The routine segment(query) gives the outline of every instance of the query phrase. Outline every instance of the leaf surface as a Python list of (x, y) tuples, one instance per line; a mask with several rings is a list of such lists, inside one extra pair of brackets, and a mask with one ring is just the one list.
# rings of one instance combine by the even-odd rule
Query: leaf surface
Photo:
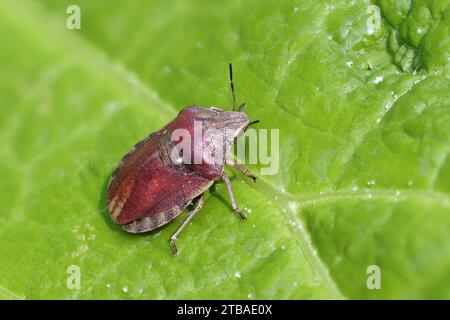
[[(0, 209), (2, 250), (0, 268), (0, 298), (71, 298), (156, 299), (197, 298), (251, 299), (290, 298), (449, 298), (450, 268), (450, 183), (449, 7), (448, 1), (353, 1), (238, 1), (214, 2), (206, 1), (79, 1), (82, 17), (81, 30), (66, 29), (68, 1), (17, 2), (1, 1), (0, 34), (2, 40), (0, 86), (1, 115), (0, 120)], [(238, 100), (247, 102), (246, 113), (253, 119), (261, 119), (260, 128), (280, 129), (279, 169), (276, 175), (260, 175), (263, 164), (249, 166), (260, 177), (256, 184), (234, 172), (232, 182), (237, 201), (250, 219), (242, 223), (232, 213), (224, 184), (219, 183), (207, 196), (205, 207), (181, 235), (178, 242), (181, 253), (173, 258), (166, 241), (182, 220), (182, 216), (163, 229), (144, 235), (129, 235), (112, 223), (104, 206), (107, 181), (116, 163), (136, 142), (174, 118), (179, 110), (190, 104), (228, 108), (231, 104), (227, 74), (227, 61), (233, 61)], [(374, 265), (381, 267), (381, 290), (367, 289), (368, 267)], [(66, 285), (71, 264), (81, 269), (81, 289), (71, 291)], [(379, 26), (371, 22), (378, 13), (371, 5), (377, 3), (381, 17)]]

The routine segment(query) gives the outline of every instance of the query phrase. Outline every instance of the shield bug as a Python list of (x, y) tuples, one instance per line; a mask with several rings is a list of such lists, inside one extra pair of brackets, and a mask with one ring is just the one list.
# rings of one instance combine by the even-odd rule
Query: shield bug
[[(113, 221), (121, 225), (124, 230), (131, 233), (140, 233), (153, 230), (166, 224), (175, 218), (192, 203), (196, 202), (194, 209), (190, 211), (181, 225), (170, 238), (170, 246), (173, 253), (177, 253), (176, 241), (181, 232), (204, 205), (203, 193), (217, 180), (223, 180), (227, 188), (233, 210), (243, 221), (247, 218), (240, 210), (236, 203), (229, 178), (224, 171), (225, 164), (233, 167), (252, 179), (256, 179), (243, 165), (235, 164), (226, 158), (226, 154), (231, 148), (236, 138), (244, 132), (248, 126), (258, 121), (250, 122), (248, 117), (243, 111), (245, 104), (236, 105), (231, 63), (229, 70), (233, 107), (228, 111), (213, 107), (207, 108), (196, 106), (189, 106), (183, 109), (173, 121), (136, 144), (130, 152), (124, 156), (112, 174), (108, 185), (107, 206)], [(173, 138), (179, 130), (194, 137), (194, 143), (182, 150)], [(196, 139), (197, 135), (203, 139)]]

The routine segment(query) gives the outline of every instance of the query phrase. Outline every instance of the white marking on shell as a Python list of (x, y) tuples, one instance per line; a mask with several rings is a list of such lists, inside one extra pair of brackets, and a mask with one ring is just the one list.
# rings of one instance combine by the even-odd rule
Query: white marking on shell
[(109, 211), (112, 212), (116, 204), (117, 196), (115, 196), (111, 201), (108, 206)]
[(114, 220), (116, 220), (123, 208), (127, 200), (126, 198), (120, 198), (118, 193), (116, 195), (113, 199), (108, 207)]

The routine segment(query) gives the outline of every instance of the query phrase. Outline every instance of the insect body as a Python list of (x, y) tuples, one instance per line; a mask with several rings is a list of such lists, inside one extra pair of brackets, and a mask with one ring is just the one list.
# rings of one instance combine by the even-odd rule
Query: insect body
[[(196, 199), (196, 206), (188, 215), (176, 232), (170, 237), (170, 246), (173, 253), (177, 252), (175, 242), (180, 233), (204, 204), (203, 194), (216, 180), (223, 180), (226, 184), (233, 209), (241, 219), (246, 219), (245, 215), (241, 213), (236, 203), (228, 176), (224, 172), (224, 165), (233, 166), (247, 176), (255, 179), (243, 165), (234, 164), (226, 159), (226, 153), (230, 148), (237, 137), (252, 123), (243, 111), (245, 103), (236, 108), (231, 63), (230, 66), (230, 78), (233, 100), (233, 111), (227, 111), (212, 107), (204, 108), (197, 106), (189, 106), (182, 110), (174, 120), (158, 131), (153, 133), (137, 144), (122, 160), (112, 174), (108, 188), (107, 205), (113, 221), (121, 225), (124, 230), (131, 233), (142, 233), (161, 227), (175, 218)], [(204, 136), (199, 145), (194, 142), (185, 155), (180, 155), (177, 144), (172, 137), (180, 128), (194, 137), (199, 134), (203, 136), (208, 129), (213, 129), (211, 134)], [(210, 161), (210, 156), (214, 156), (215, 162)], [(218, 150), (224, 151), (218, 155)]]

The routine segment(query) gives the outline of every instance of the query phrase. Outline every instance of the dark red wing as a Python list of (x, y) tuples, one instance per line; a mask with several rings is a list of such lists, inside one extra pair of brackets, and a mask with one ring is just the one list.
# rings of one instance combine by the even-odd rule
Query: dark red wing
[(166, 211), (177, 206), (184, 206), (180, 210), (184, 210), (191, 200), (203, 192), (211, 185), (211, 181), (195, 173), (184, 170), (180, 170), (177, 166), (169, 165), (162, 160), (159, 150), (159, 143), (162, 135), (160, 131), (143, 140), (125, 157), (113, 174), (109, 186), (107, 204), (112, 217), (115, 222), (121, 224), (126, 224), (139, 218)]

